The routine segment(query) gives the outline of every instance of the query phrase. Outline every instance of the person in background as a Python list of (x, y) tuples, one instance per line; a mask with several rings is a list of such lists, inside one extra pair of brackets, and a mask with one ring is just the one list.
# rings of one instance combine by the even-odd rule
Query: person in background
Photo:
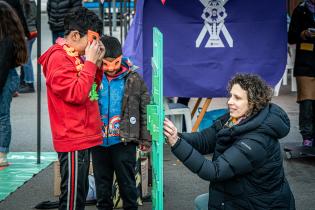
[(27, 59), (27, 50), (24, 35), (23, 28), (18, 16), (12, 7), (4, 1), (0, 1), (0, 70), (0, 166), (8, 166), (7, 156), (11, 140), (10, 106), (14, 92), (17, 91), (19, 83), (19, 78), (15, 68), (20, 65), (26, 63)]
[(28, 60), (26, 64), (22, 65), (21, 70), (20, 81), (21, 79), (19, 93), (30, 93), (35, 92), (34, 85), (34, 74), (32, 60), (32, 48), (33, 44), (35, 41), (37, 36), (36, 19), (37, 11), (36, 2), (33, 0), (24, 0), (24, 14), (26, 18), (27, 26), (30, 33), (29, 37), (27, 37), (27, 38)]
[[(216, 120), (212, 126), (200, 132), (190, 133), (178, 133), (176, 128), (172, 122), (166, 118), (164, 122), (164, 134), (173, 153), (186, 167), (201, 178), (210, 181), (209, 193), (198, 196), (195, 200), (195, 210), (216, 209), (236, 210), (234, 209), (251, 210), (282, 209), (291, 210), (295, 209), (295, 201), (289, 185), (285, 177), (279, 140), (287, 135), (290, 129), (290, 121), (285, 111), (275, 104), (270, 103), (272, 95), (272, 89), (262, 80), (258, 76), (249, 74), (238, 74), (228, 82), (228, 91), (230, 95), (227, 103), (229, 112)], [(212, 161), (207, 159), (202, 155), (213, 153)]]
[[(23, 31), (25, 38), (28, 38), (30, 35), (27, 25), (27, 23), (23, 10), (23, 5), (21, 1), (22, 0), (3, 0), (5, 1), (13, 8), (18, 16), (23, 28)], [(18, 95), (18, 90), (14, 92), (13, 97), (17, 97)], [(22, 79), (24, 74), (24, 73), (22, 69), (21, 70), (20, 78), (21, 78), (22, 75)], [(23, 78), (22, 80), (20, 79), (20, 86), (23, 82)]]
[(303, 140), (302, 145), (308, 147), (314, 147), (315, 145), (314, 138), (315, 140), (315, 46), (315, 5), (315, 0), (305, 0), (298, 5), (294, 10), (291, 19), (288, 36), (288, 40), (289, 44), (296, 44), (296, 54), (294, 68), (294, 76), (296, 77), (297, 85), (297, 102), (299, 105), (299, 128)]
[[(184, 105), (188, 107), (188, 106), (190, 99), (191, 98), (185, 97), (178, 97), (177, 103), (183, 104)], [(182, 123), (182, 129), (185, 133), (187, 130), (185, 120), (183, 120)]]
[(23, 10), (23, 5), (20, 0), (3, 0), (5, 1), (13, 8), (18, 16), (19, 19), (22, 25), (23, 32), (25, 36), (25, 37), (29, 37), (30, 35), (27, 25), (27, 23)]
[(74, 9), (82, 6), (82, 0), (48, 0), (47, 5), (48, 22), (50, 29), (52, 32), (52, 43), (54, 44), (58, 37), (64, 37), (64, 19), (67, 13), (72, 9)]

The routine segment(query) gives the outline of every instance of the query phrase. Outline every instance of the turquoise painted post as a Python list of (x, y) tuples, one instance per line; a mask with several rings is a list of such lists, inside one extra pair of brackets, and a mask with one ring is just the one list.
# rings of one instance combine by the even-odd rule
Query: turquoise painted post
[(148, 129), (152, 136), (152, 152), (151, 156), (152, 170), (152, 209), (155, 210), (163, 210), (163, 146), (164, 142), (163, 129), (164, 112), (163, 103), (163, 35), (157, 28), (153, 28), (153, 47), (152, 70), (152, 97), (150, 105), (147, 106), (148, 124)]

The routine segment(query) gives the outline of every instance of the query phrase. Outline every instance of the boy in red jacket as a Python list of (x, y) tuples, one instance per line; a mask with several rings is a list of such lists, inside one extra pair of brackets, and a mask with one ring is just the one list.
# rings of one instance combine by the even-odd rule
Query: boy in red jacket
[[(88, 176), (90, 157), (90, 148), (102, 143), (102, 125), (98, 105), (96, 91), (102, 76), (100, 68), (105, 51), (104, 47), (100, 42), (95, 40), (91, 44), (88, 40), (87, 35), (88, 29), (100, 33), (102, 28), (101, 22), (95, 14), (85, 8), (81, 7), (70, 12), (65, 18), (65, 38), (59, 38), (54, 45), (45, 52), (39, 59), (39, 63), (43, 65), (43, 70), (46, 80), (49, 113), (54, 147), (58, 154), (58, 158), (60, 163), (61, 181), (61, 193), (59, 199), (59, 209), (74, 209), (79, 210), (84, 209), (88, 188)], [(85, 53), (85, 61), (81, 58)]]

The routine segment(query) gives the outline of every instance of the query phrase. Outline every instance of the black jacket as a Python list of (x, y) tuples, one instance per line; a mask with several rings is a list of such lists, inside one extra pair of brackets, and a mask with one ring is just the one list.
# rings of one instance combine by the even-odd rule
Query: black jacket
[(15, 11), (19, 18), (19, 20), (20, 20), (23, 27), (25, 36), (28, 37), (30, 36), (29, 31), (27, 25), (26, 19), (23, 11), (23, 7), (20, 1), (21, 0), (5, 0)]
[[(315, 28), (315, 22), (313, 16), (313, 14), (309, 11), (304, 2), (302, 2), (294, 9), (291, 20), (289, 29), (289, 33), (288, 42), (291, 44), (296, 44), (296, 55), (294, 69), (294, 76), (306, 76), (315, 77), (315, 38), (309, 38), (306, 40), (302, 40), (301, 36), (301, 32), (310, 28)], [(300, 46), (307, 44), (311, 44), (312, 46), (310, 50), (304, 50), (306, 49)]]
[(48, 19), (48, 23), (52, 32), (63, 32), (64, 30), (64, 18), (69, 11), (70, 10), (74, 8), (82, 6), (82, 0), (48, 0), (47, 7)]
[(26, 19), (27, 25), (29, 32), (33, 32), (37, 31), (37, 6), (35, 1), (33, 0), (29, 0), (28, 2), (24, 1), (24, 14)]
[[(222, 127), (229, 118), (228, 114), (216, 121), (213, 126), (197, 133), (185, 133), (180, 135), (181, 139), (172, 148), (173, 153), (192, 171), (203, 179), (210, 181), (209, 194), (209, 209), (246, 210), (295, 209), (295, 205), (294, 198), (285, 177), (282, 162), (282, 156), (278, 139), (287, 135), (290, 129), (290, 123), (287, 115), (281, 108), (271, 103), (257, 114), (230, 128)], [(207, 160), (202, 154), (214, 153), (212, 160)]]
[[(149, 146), (151, 139), (151, 137), (147, 129), (147, 118), (146, 105), (149, 105), (150, 99), (147, 88), (143, 80), (138, 73), (133, 71), (129, 71), (131, 72), (126, 76), (125, 87), (122, 105), (122, 109), (120, 127), (120, 135), (122, 141), (130, 142), (131, 141), (139, 144), (143, 144)], [(132, 122), (132, 119), (136, 119), (135, 122)]]

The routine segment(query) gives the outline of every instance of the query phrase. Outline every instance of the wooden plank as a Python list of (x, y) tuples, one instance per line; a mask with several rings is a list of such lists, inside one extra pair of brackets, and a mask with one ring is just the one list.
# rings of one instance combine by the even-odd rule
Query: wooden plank
[(196, 132), (206, 112), (210, 104), (212, 99), (211, 98), (207, 98), (204, 103), (201, 111), (192, 129), (192, 132)]

